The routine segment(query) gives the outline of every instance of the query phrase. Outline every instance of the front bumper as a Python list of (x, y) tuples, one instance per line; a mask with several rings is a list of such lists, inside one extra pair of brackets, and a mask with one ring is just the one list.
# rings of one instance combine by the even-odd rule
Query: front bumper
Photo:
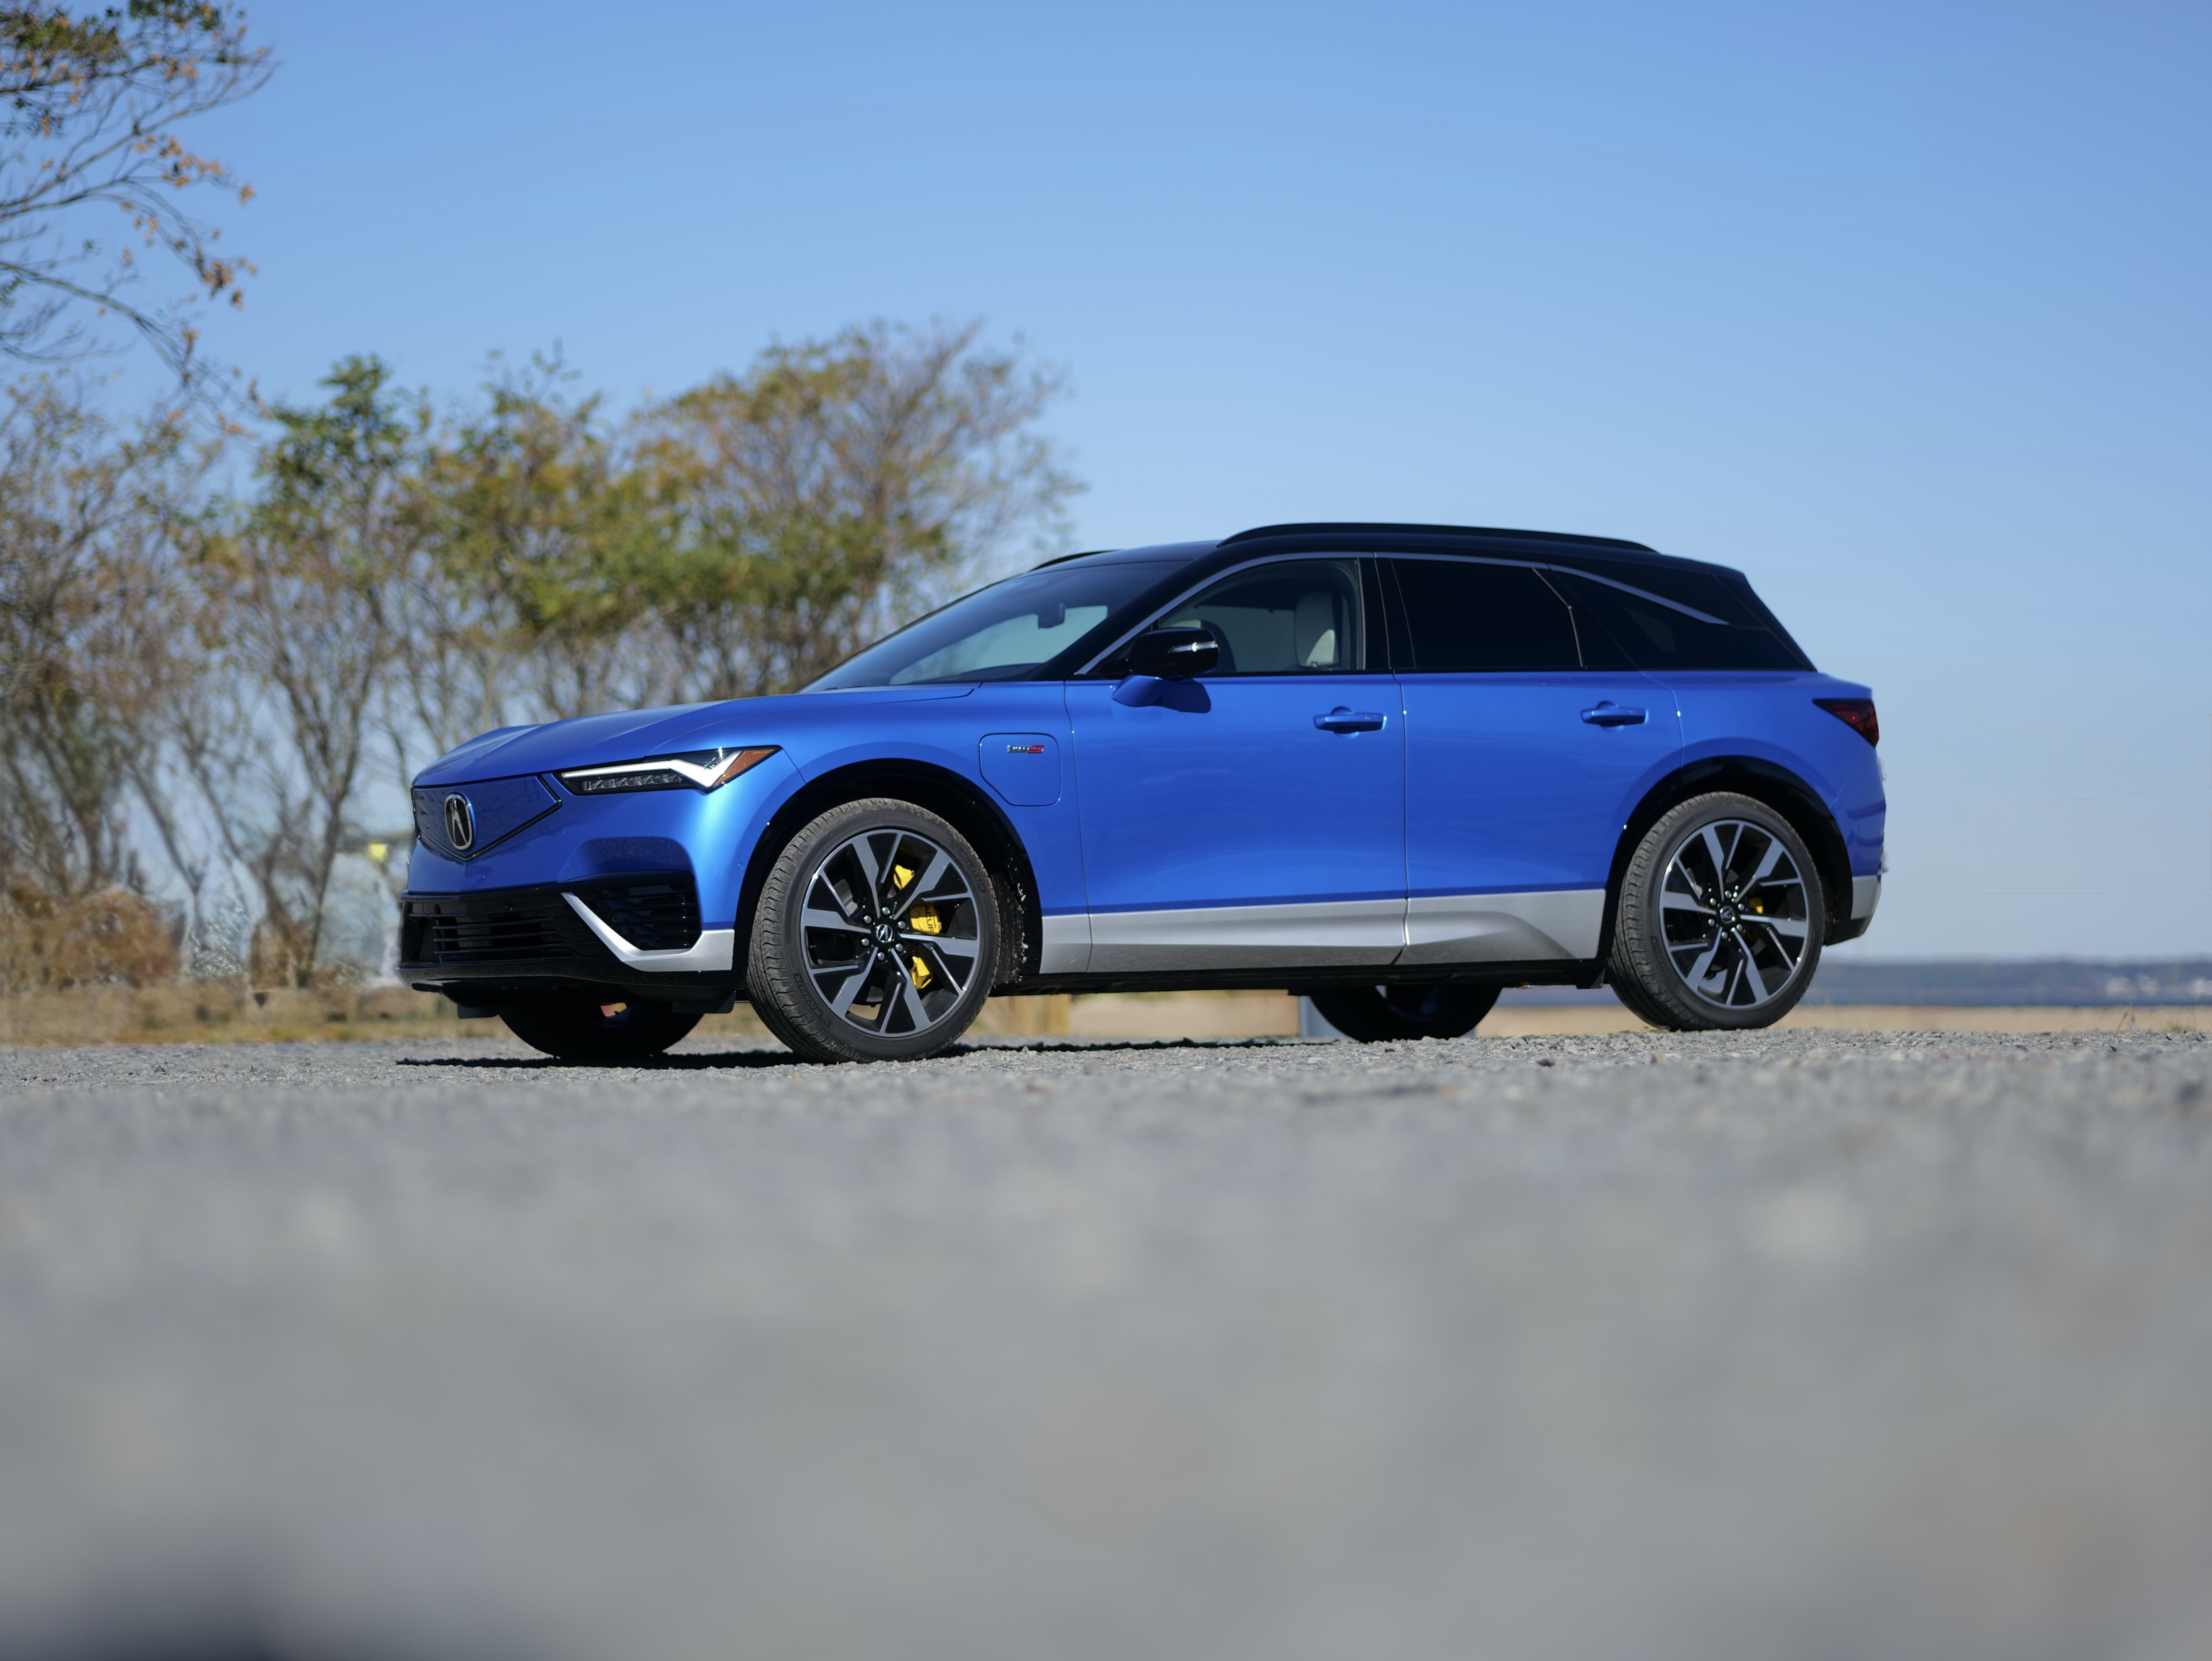
[(459, 1001), (477, 1006), (535, 993), (589, 990), (643, 1001), (718, 1002), (737, 989), (733, 929), (701, 929), (696, 891), (688, 873), (631, 875), (586, 883), (549, 884), (461, 893), (410, 893), (402, 897), (398, 977), (420, 989), (441, 990)]

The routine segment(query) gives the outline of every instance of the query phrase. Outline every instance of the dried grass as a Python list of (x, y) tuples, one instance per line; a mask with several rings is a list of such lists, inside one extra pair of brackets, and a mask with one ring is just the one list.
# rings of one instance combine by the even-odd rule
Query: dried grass
[(173, 980), (180, 966), (177, 922), (170, 913), (140, 896), (116, 889), (76, 897), (64, 897), (19, 881), (0, 896), (0, 994), (14, 995), (110, 986), (147, 989)]

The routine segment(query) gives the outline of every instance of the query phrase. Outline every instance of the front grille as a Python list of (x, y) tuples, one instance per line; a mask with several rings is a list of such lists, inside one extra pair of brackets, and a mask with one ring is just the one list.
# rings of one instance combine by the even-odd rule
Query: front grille
[(403, 922), (402, 961), (444, 966), (565, 960), (576, 955), (562, 926), (565, 904), (556, 896), (497, 897), (487, 901), (453, 899), (413, 903)]
[[(472, 860), (557, 809), (561, 799), (539, 778), (526, 776), (464, 784), (452, 788), (414, 788), (410, 795), (417, 837), (437, 854), (459, 861)], [(472, 834), (466, 852), (455, 849), (448, 838), (446, 805), (455, 799), (468, 805), (465, 818)]]
[(594, 884), (579, 890), (579, 897), (615, 933), (639, 950), (684, 950), (696, 943), (701, 931), (699, 910), (693, 884), (686, 876)]

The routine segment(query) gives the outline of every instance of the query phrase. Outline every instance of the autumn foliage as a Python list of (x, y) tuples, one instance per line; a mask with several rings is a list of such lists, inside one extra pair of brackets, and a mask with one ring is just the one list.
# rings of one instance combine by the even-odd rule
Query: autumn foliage
[(173, 412), (118, 425), (68, 381), (26, 383), (0, 417), (0, 988), (137, 980), (178, 964), (268, 987), (318, 985), (375, 969), (409, 824), (400, 786), (434, 755), (486, 729), (632, 706), (758, 695), (799, 687), (864, 644), (1024, 551), (1056, 548), (1073, 482), (1036, 426), (1060, 382), (967, 328), (876, 326), (764, 351), (751, 366), (615, 420), (556, 362), (499, 366), (476, 395), (442, 409), (366, 356), (337, 364), (319, 403), (272, 408), (240, 490), (210, 491), (227, 438)]
[[(616, 419), (556, 361), (495, 366), (478, 393), (447, 405), (399, 387), (374, 356), (336, 364), (315, 403), (265, 405), (201, 354), (195, 307), (240, 301), (250, 264), (226, 252), (198, 204), (246, 202), (252, 191), (181, 129), (264, 85), (275, 65), (235, 9), (200, 0), (129, 0), (106, 8), (0, 4), (0, 354), (44, 368), (0, 393), (0, 991), (221, 974), (259, 988), (322, 986), (378, 967), (407, 848), (404, 782), (430, 757), (486, 729), (610, 709), (788, 691), (1031, 544), (1053, 545), (1073, 483), (1036, 427), (1060, 380), (968, 327), (867, 326), (763, 351), (751, 365)], [(140, 422), (118, 421), (75, 362), (137, 341), (176, 374), (161, 406)]]

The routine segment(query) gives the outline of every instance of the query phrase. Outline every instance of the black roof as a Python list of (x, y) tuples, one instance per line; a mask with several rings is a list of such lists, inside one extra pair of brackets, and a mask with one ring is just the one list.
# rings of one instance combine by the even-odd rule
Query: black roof
[(1484, 554), (1574, 566), (1636, 565), (1719, 574), (1742, 581), (1742, 574), (1727, 566), (1661, 553), (1646, 545), (1620, 538), (1522, 529), (1380, 522), (1303, 522), (1265, 526), (1241, 531), (1216, 541), (1193, 541), (1089, 551), (1047, 559), (1036, 569), (1076, 559), (1127, 562), (1169, 559), (1198, 568), (1233, 563), (1237, 557), (1264, 545), (1288, 552), (1448, 552)]
[(1215, 545), (1218, 551), (1243, 550), (1264, 545), (1291, 551), (1451, 552), (1492, 555), (1575, 566), (1638, 565), (1718, 574), (1741, 581), (1742, 574), (1725, 566), (1662, 553), (1644, 544), (1618, 538), (1522, 529), (1390, 523), (1318, 522), (1268, 526), (1240, 532)]
[(1475, 538), (1517, 542), (1565, 543), (1650, 554), (1658, 551), (1638, 542), (1601, 537), (1517, 529), (1372, 522), (1311, 522), (1265, 526), (1240, 532), (1223, 539), (1218, 545), (1224, 546), (1252, 541), (1290, 537), (1367, 535), (1443, 537), (1454, 538)]

